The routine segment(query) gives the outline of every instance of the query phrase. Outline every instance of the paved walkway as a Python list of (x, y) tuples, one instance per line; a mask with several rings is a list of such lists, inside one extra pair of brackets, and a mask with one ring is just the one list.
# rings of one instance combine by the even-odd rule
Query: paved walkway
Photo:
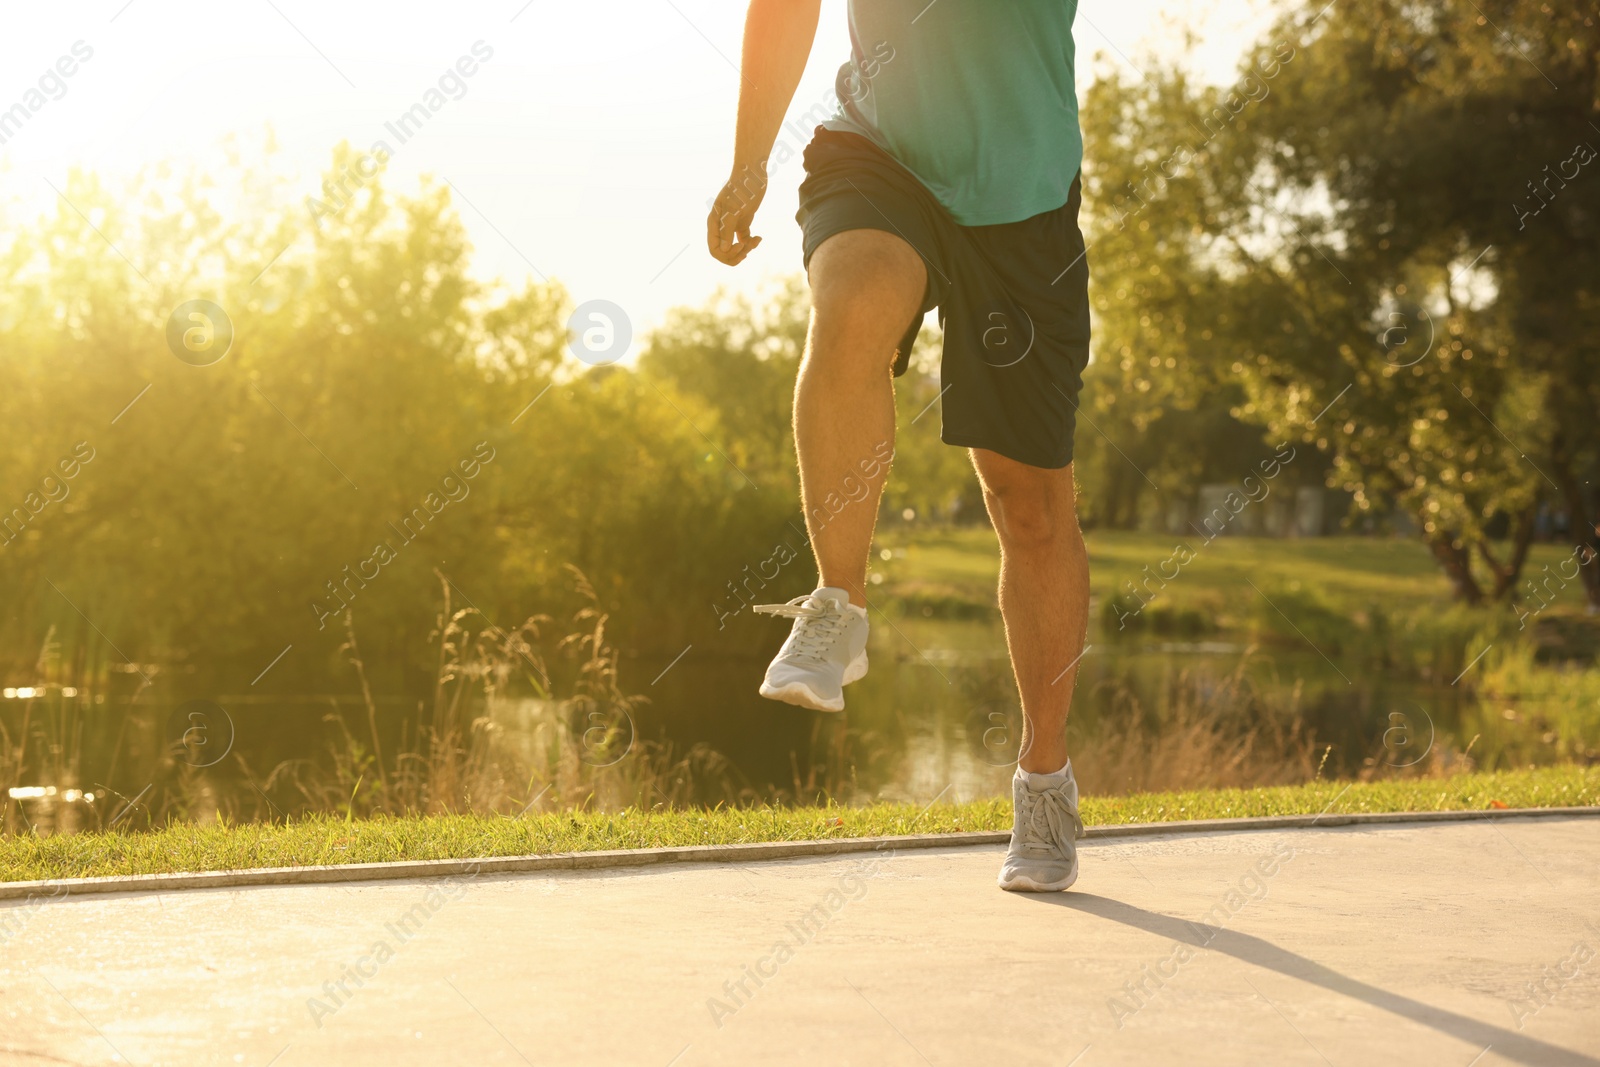
[(1000, 893), (993, 885), (999, 849), (947, 849), (735, 866), (696, 864), (653, 869), (91, 897), (0, 905), (0, 1064), (385, 1064), (870, 1064), (1075, 1064), (1429, 1065), (1600, 1064), (1600, 818), (1503, 819), (1498, 822), (1209, 834), (1087, 843), (1077, 892), (1038, 897)]

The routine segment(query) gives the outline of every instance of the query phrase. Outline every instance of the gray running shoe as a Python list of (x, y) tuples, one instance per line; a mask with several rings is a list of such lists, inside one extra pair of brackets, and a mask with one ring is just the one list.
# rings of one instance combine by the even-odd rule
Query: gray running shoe
[(1078, 790), (1069, 762), (1065, 781), (1052, 783), (1046, 776), (1030, 773), (1024, 778), (1013, 778), (1014, 821), (1010, 845), (998, 878), (998, 886), (1004, 890), (1041, 892), (1065, 890), (1075, 882), (1079, 872), (1075, 840), (1083, 835), (1083, 827), (1078, 811)]
[(821, 711), (843, 711), (844, 705), (842, 687), (864, 676), (868, 669), (866, 650), (868, 623), (864, 610), (850, 606), (846, 589), (824, 587), (783, 604), (753, 606), (753, 612), (794, 618), (793, 630), (768, 669), (759, 691), (762, 696)]

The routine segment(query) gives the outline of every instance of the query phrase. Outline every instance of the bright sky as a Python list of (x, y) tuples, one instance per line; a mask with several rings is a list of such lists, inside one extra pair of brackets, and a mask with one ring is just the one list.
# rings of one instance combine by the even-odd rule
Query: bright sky
[[(713, 262), (703, 246), (706, 203), (725, 179), (730, 161), (744, 5), (730, 0), (649, 0), (348, 3), (337, 0), (96, 0), (84, 3), (12, 5), (0, 43), (0, 113), (23, 101), (62, 57), (93, 51), (59, 82), (48, 79), (42, 106), (0, 146), (0, 197), (35, 213), (54, 209), (53, 190), (75, 165), (115, 179), (157, 160), (219, 160), (221, 140), (232, 132), (257, 145), (270, 126), (287, 165), (313, 194), (334, 145), (345, 139), (362, 148), (381, 137), (397, 148), (385, 181), (410, 193), (423, 172), (452, 183), (476, 249), (476, 272), (516, 284), (534, 272), (563, 281), (577, 301), (608, 299), (629, 312), (636, 339), (674, 305), (703, 303), (719, 285), (745, 290), (800, 268), (795, 188), (801, 177), (799, 156), (778, 170), (756, 225), (764, 244), (737, 270)], [(1105, 4), (1084, 0), (1077, 21), (1080, 92), (1106, 64), (1134, 68), (1146, 54), (1180, 54), (1186, 27), (1195, 35), (1190, 67), (1208, 81), (1230, 82), (1241, 51), (1271, 19), (1271, 0), (1140, 0)], [(824, 97), (848, 51), (844, 0), (827, 0), (817, 45), (791, 111), (799, 115)], [(385, 130), (478, 43), (491, 52), (451, 99), (404, 145)]]

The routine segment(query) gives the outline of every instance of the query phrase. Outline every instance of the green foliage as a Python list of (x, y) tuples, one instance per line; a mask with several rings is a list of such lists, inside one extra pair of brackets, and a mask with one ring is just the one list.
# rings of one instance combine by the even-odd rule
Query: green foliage
[[(672, 654), (715, 630), (714, 593), (788, 518), (793, 474), (780, 446), (786, 421), (753, 412), (738, 434), (766, 433), (727, 462), (711, 444), (725, 428), (688, 360), (663, 373), (584, 368), (565, 354), (568, 296), (552, 281), (509, 293), (469, 277), (470, 249), (445, 187), (426, 183), (415, 197), (394, 196), (376, 176), (315, 224), (274, 207), (295, 199), (262, 169), (241, 168), (207, 183), (152, 170), (121, 191), (74, 174), (57, 213), (0, 248), (0, 366), (10, 387), (0, 393), (4, 509), (23, 508), (1, 547), (6, 610), (0, 624), (10, 671), (27, 671), (51, 624), (60, 638), (59, 657), (43, 667), (60, 684), (150, 681), (165, 699), (242, 690), (289, 645), (257, 692), (347, 691), (352, 681), (338, 651), (350, 610), (379, 691), (425, 693), (429, 673), (426, 646), (436, 567), (489, 618), (512, 620), (576, 609), (566, 564), (581, 566), (613, 619), (613, 638), (635, 652)], [(180, 302), (209, 298), (228, 311), (236, 336), (225, 358), (206, 367), (180, 362), (166, 346), (166, 318)], [(56, 469), (82, 442), (81, 461), (70, 480)], [(329, 173), (342, 174), (352, 157), (341, 147)], [(775, 384), (745, 395), (779, 396)]]
[(757, 481), (785, 485), (798, 493), (791, 425), (791, 394), (803, 351), (809, 313), (809, 295), (800, 279), (791, 277), (766, 296), (759, 308), (750, 299), (719, 294), (702, 309), (676, 308), (651, 336), (638, 365), (645, 380), (670, 383), (716, 415), (715, 425), (704, 427), (733, 463)]
[[(1148, 65), (1142, 82), (1111, 77), (1093, 87), (1083, 107), (1098, 327), (1095, 407), (1121, 455), (1104, 454), (1108, 486), (1118, 457), (1165, 490), (1191, 476), (1205, 450), (1157, 448), (1185, 436), (1183, 425), (1211, 414), (1213, 448), (1230, 439), (1248, 449), (1247, 426), (1264, 428), (1266, 442), (1295, 440), (1331, 458), (1330, 484), (1351, 491), (1358, 511), (1381, 517), (1396, 507), (1413, 514), (1463, 599), (1481, 596), (1472, 554), (1488, 569), (1494, 596), (1512, 596), (1538, 501), (1549, 500), (1570, 511), (1580, 532), (1595, 514), (1595, 494), (1582, 486), (1600, 463), (1592, 357), (1600, 251), (1600, 163), (1579, 163), (1600, 144), (1594, 100), (1600, 97), (1600, 27), (1592, 11), (1449, 0), (1428, 4), (1359, 0), (1292, 7), (1248, 56), (1233, 87), (1196, 87), (1176, 66)], [(1515, 536), (1507, 556), (1491, 550), (1490, 523), (1510, 515)], [(1123, 504), (1106, 503), (1109, 522), (1126, 518)], [(1585, 575), (1592, 601), (1600, 592), (1600, 575)]]

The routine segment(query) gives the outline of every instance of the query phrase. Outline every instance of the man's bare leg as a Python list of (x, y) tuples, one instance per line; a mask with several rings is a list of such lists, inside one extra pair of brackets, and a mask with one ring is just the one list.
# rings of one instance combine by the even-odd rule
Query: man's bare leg
[(1002, 547), (999, 599), (1025, 719), (1019, 764), (1024, 771), (1048, 775), (1058, 771), (1067, 763), (1065, 728), (1087, 626), (1089, 583), (1087, 553), (1076, 516), (1072, 467), (1049, 469), (1031, 467), (986, 450), (972, 449), (971, 454), (983, 488), (985, 502)]
[(813, 306), (807, 344), (796, 387), (793, 419), (806, 523), (818, 567), (819, 585), (848, 590), (852, 604), (865, 607), (863, 589), (879, 501), (895, 437), (892, 371), (895, 348), (923, 301), (927, 270), (919, 254), (900, 237), (878, 230), (851, 230), (832, 236), (817, 248), (808, 264)]

